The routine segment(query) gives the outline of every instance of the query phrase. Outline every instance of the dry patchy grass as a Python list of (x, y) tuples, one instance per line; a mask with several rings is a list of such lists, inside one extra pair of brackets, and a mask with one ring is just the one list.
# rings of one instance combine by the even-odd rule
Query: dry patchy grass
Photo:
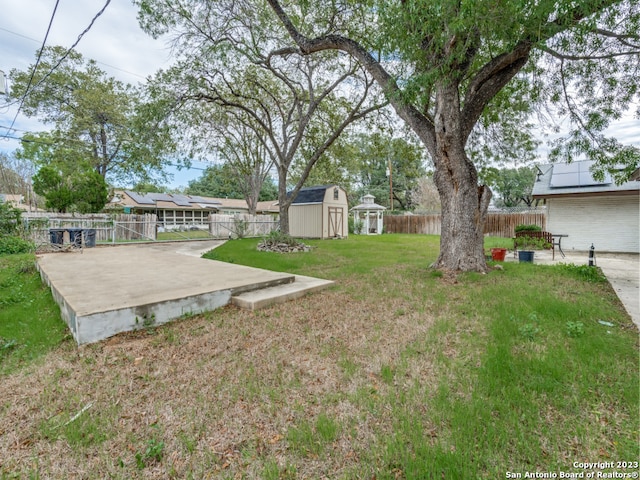
[[(44, 363), (3, 379), (1, 388), (2, 408), (0, 415), (0, 466), (4, 472), (46, 471), (45, 476), (72, 478), (116, 477), (184, 478), (191, 474), (196, 478), (219, 475), (261, 477), (271, 461), (283, 471), (297, 459), (290, 454), (291, 446), (305, 462), (295, 462), (295, 475), (304, 478), (332, 477), (359, 460), (361, 453), (369, 451), (380, 429), (393, 429), (382, 414), (369, 412), (362, 392), (374, 396), (386, 383), (380, 372), (396, 364), (407, 347), (425, 335), (434, 320), (430, 313), (418, 313), (407, 301), (368, 290), (366, 282), (354, 281), (332, 290), (258, 312), (244, 311), (231, 307), (203, 316), (197, 316), (154, 330), (120, 335), (104, 342), (76, 349), (73, 345), (50, 354)], [(337, 423), (338, 433), (328, 444), (310, 448), (289, 445), (288, 432), (308, 422), (317, 431), (316, 419), (323, 415)], [(427, 382), (434, 369), (425, 355), (398, 382)], [(139, 468), (135, 460), (151, 441), (164, 442), (162, 460)], [(353, 288), (360, 293), (358, 300), (345, 293)], [(76, 419), (64, 425), (84, 407), (88, 407)]]
[[(1, 379), (0, 397), (0, 477), (83, 478), (441, 478), (489, 478), (496, 478), (508, 470), (547, 470), (551, 465), (570, 466), (572, 461), (614, 460), (618, 451), (633, 451), (638, 421), (629, 405), (637, 407), (637, 376), (624, 332), (625, 320), (611, 303), (615, 297), (608, 287), (581, 284), (568, 278), (554, 279), (550, 269), (538, 278), (537, 270), (516, 266), (481, 277), (438, 275), (416, 264), (377, 267), (370, 275), (344, 275), (333, 289), (253, 313), (230, 307), (154, 329), (124, 334), (94, 345), (78, 348), (68, 342), (40, 362)], [(582, 306), (624, 327), (615, 342), (600, 334), (596, 319), (582, 318), (586, 332), (580, 339), (563, 334), (565, 318), (574, 308), (574, 291), (596, 303)], [(509, 307), (503, 295), (517, 281), (529, 284), (532, 278), (547, 282), (544, 305), (537, 303), (541, 294), (534, 291)], [(614, 375), (603, 373), (600, 377), (580, 368), (581, 358), (596, 358), (593, 368), (611, 364), (611, 345), (620, 345)], [(541, 333), (533, 340), (520, 337), (519, 330), (533, 308), (538, 314)], [(571, 367), (556, 365), (548, 356), (559, 351), (568, 353), (558, 359)], [(602, 351), (598, 354), (586, 340), (594, 340)]]

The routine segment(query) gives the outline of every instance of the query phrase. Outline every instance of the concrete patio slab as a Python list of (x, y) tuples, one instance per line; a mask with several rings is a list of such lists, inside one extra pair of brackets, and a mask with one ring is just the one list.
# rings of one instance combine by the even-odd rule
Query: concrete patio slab
[[(95, 342), (121, 332), (164, 323), (186, 315), (212, 310), (228, 304), (233, 296), (249, 291), (294, 282), (295, 275), (270, 271), (199, 258), (193, 255), (193, 248), (199, 248), (195, 243), (191, 246), (134, 245), (90, 248), (80, 252), (44, 254), (38, 257), (37, 264), (43, 280), (50, 286), (55, 299), (60, 306), (62, 314), (78, 344)], [(189, 252), (176, 253), (179, 248)]]

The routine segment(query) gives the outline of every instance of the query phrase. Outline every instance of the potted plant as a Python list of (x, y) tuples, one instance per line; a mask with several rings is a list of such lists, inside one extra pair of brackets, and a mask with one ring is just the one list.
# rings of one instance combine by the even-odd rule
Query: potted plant
[(491, 256), (492, 260), (497, 261), (504, 261), (506, 256), (507, 250), (506, 248), (491, 248)]
[(514, 241), (514, 246), (518, 252), (518, 257), (520, 262), (528, 262), (532, 263), (534, 259), (534, 254), (535, 250), (540, 250), (551, 247), (551, 244), (544, 238), (539, 236), (538, 232), (542, 232), (542, 228), (537, 225), (519, 225), (515, 227), (516, 237)]

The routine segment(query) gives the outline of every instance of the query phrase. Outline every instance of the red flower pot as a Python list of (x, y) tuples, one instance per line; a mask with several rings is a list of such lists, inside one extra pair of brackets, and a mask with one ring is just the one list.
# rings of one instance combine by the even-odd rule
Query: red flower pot
[(506, 248), (492, 248), (491, 251), (492, 259), (495, 261), (504, 261), (506, 256), (507, 250)]

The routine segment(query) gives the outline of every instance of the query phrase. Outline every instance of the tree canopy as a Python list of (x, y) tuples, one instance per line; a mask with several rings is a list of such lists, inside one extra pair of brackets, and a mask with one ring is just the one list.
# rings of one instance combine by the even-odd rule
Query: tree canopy
[[(208, 196), (216, 198), (244, 198), (244, 189), (240, 184), (240, 180), (230, 164), (224, 163), (207, 167), (199, 178), (190, 181), (185, 193), (192, 195), (197, 195)], [(277, 198), (277, 188), (270, 176), (267, 176), (259, 193), (257, 200), (262, 201), (273, 200)]]
[(93, 213), (101, 211), (108, 201), (109, 190), (106, 181), (97, 171), (90, 169), (78, 169), (67, 175), (53, 165), (46, 165), (41, 167), (33, 179), (33, 188), (36, 193), (45, 197), (45, 208), (60, 212), (67, 212), (72, 211), (82, 213)]
[[(184, 0), (165, 2), (154, 0), (137, 0), (142, 28), (154, 35), (169, 33), (174, 35), (174, 50), (180, 57), (174, 68), (156, 77), (156, 92), (175, 99), (176, 118), (185, 126), (181, 130), (196, 140), (207, 151), (220, 153), (220, 147), (232, 141), (235, 151), (240, 151), (248, 144), (254, 153), (260, 151), (265, 163), (273, 162), (278, 178), (278, 192), (281, 231), (288, 232), (288, 208), (316, 164), (347, 127), (382, 107), (386, 102), (370, 95), (374, 81), (358, 63), (346, 55), (330, 52), (312, 57), (277, 50), (291, 46), (285, 30), (264, 6), (249, 2)], [(289, 175), (295, 168), (297, 181), (292, 186)], [(229, 133), (219, 132), (221, 123)]]
[(623, 177), (639, 166), (639, 148), (606, 136), (606, 127), (639, 99), (640, 6), (633, 0), (553, 0), (537, 2), (514, 0), (444, 0), (436, 2), (421, 0), (354, 2), (324, 2), (266, 0), (296, 45), (289, 50), (307, 55), (336, 50), (346, 52), (358, 60), (376, 80), (402, 120), (418, 135), (434, 163), (434, 180), (441, 198), (442, 220), (441, 251), (435, 267), (451, 270), (487, 271), (483, 250), (483, 231), (492, 191), (479, 183), (476, 163), (486, 151), (492, 152), (491, 137), (482, 133), (491, 130), (497, 139), (515, 152), (531, 152), (531, 115), (566, 116), (572, 127), (569, 136), (559, 142), (555, 151), (570, 160), (580, 153), (596, 160), (599, 171), (612, 168)]
[(532, 191), (536, 178), (537, 171), (536, 167), (523, 166), (518, 168), (500, 168), (491, 167), (481, 171), (481, 175), (485, 182), (493, 187), (500, 197), (494, 202), (497, 207), (514, 207), (522, 205), (532, 206), (533, 202)]
[(88, 165), (106, 180), (117, 181), (145, 180), (160, 175), (166, 160), (164, 155), (174, 149), (169, 130), (163, 122), (163, 111), (156, 106), (146, 103), (143, 91), (109, 77), (91, 60), (85, 60), (82, 55), (74, 51), (67, 52), (63, 47), (45, 47), (36, 68), (34, 64), (24, 71), (11, 70), (12, 85), (10, 100), (22, 99), (22, 113), (29, 117), (35, 117), (52, 128), (49, 132), (24, 136), (22, 157), (31, 159), (38, 165), (48, 165), (51, 161), (73, 163), (79, 160)]

